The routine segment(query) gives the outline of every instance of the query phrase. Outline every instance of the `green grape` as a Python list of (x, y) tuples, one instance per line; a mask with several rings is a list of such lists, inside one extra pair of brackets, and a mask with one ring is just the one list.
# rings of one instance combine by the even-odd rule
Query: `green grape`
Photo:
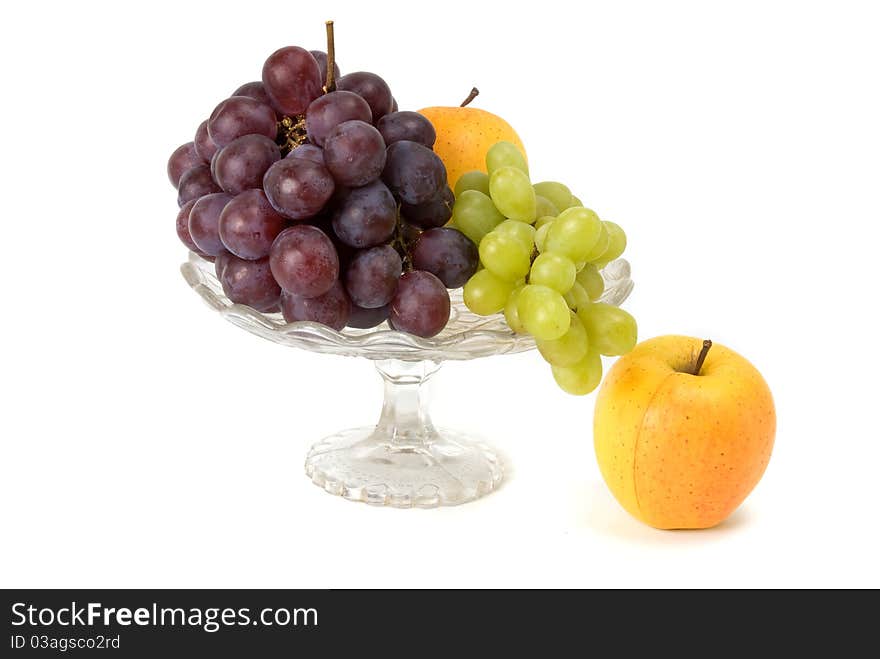
[(561, 294), (547, 286), (528, 284), (520, 291), (517, 301), (518, 315), (527, 332), (537, 339), (546, 340), (551, 340), (559, 338), (568, 330), (570, 323), (570, 311)]
[(590, 304), (591, 301), (588, 294), (581, 284), (576, 281), (564, 296), (567, 304), (573, 310), (577, 310)]
[(578, 310), (578, 315), (587, 330), (591, 347), (602, 355), (612, 356), (627, 354), (637, 343), (637, 323), (631, 314), (612, 305), (597, 302)]
[(481, 192), (474, 190), (466, 190), (461, 195), (457, 195), (453, 210), (452, 220), (462, 233), (478, 245), (484, 236), (490, 232), (506, 218), (498, 211), (489, 197)]
[(534, 226), (536, 229), (540, 229), (544, 225), (549, 223), (556, 219), (556, 216), (540, 216), (537, 220)]
[(576, 275), (576, 281), (581, 285), (591, 301), (595, 302), (599, 299), (604, 291), (605, 284), (603, 279), (596, 266), (592, 264), (588, 264)]
[(488, 151), (486, 155), (486, 166), (490, 176), (496, 171), (503, 167), (510, 166), (518, 169), (528, 176), (529, 172), (528, 166), (524, 156), (520, 150), (510, 142), (502, 141), (493, 145)]
[(554, 204), (544, 197), (536, 194), (536, 217), (541, 218), (545, 216), (556, 217), (560, 211)]
[(519, 286), (510, 293), (504, 309), (505, 318), (509, 327), (517, 334), (525, 334), (526, 330), (519, 317), (517, 302), (519, 294), (523, 286)]
[(601, 256), (601, 261), (605, 264), (620, 257), (625, 250), (627, 244), (627, 240), (625, 232), (620, 226), (613, 222), (605, 221), (603, 223), (609, 235), (609, 244), (606, 250)]
[(554, 366), (568, 367), (573, 366), (582, 360), (587, 353), (589, 345), (587, 333), (582, 323), (575, 314), (570, 312), (570, 325), (568, 331), (558, 339), (545, 341), (540, 339), (536, 341), (539, 352), (546, 361)]
[(600, 259), (607, 249), (609, 245), (610, 237), (607, 229), (604, 223), (601, 223), (600, 235), (595, 245), (588, 253), (585, 257), (585, 261), (590, 262), (594, 262)]
[(547, 286), (564, 295), (575, 284), (576, 271), (574, 263), (565, 256), (552, 252), (546, 252), (539, 255), (532, 264), (529, 279), (530, 283)]
[(517, 237), (509, 234), (500, 233), (496, 231), (491, 232), (484, 237), (479, 246), (479, 252), (480, 260), (485, 267), (502, 280), (512, 282), (524, 277), (529, 273), (530, 263), (530, 251), (522, 245)]
[(465, 285), (463, 289), (463, 297), (466, 307), (476, 314), (486, 316), (496, 313), (502, 310), (514, 288), (514, 284), (500, 279), (487, 269), (482, 269), (473, 275)]
[(535, 193), (545, 198), (553, 204), (556, 208), (560, 212), (570, 206), (572, 194), (569, 188), (563, 184), (556, 182), (546, 181), (534, 184)]
[(536, 232), (534, 227), (529, 224), (514, 220), (505, 220), (494, 229), (493, 232), (508, 235), (514, 238), (531, 254), (534, 248), (534, 237)]
[(553, 223), (546, 239), (546, 249), (567, 256), (576, 263), (584, 260), (588, 252), (593, 248), (600, 237), (602, 224), (595, 212), (586, 208), (575, 207), (563, 211)]
[(584, 207), (584, 205), (582, 201), (577, 197), (573, 195), (572, 195), (570, 207)]
[(539, 252), (543, 252), (545, 248), (546, 237), (552, 224), (552, 221), (539, 227), (536, 232), (534, 240), (535, 241), (535, 245)]
[(457, 199), (464, 192), (468, 190), (473, 190), (478, 191), (488, 196), (489, 194), (489, 176), (485, 172), (477, 171), (469, 171), (460, 176), (454, 187), (454, 194)]
[(576, 364), (570, 367), (552, 366), (552, 373), (557, 384), (566, 392), (573, 395), (585, 395), (591, 392), (600, 384), (602, 376), (602, 363), (599, 354), (591, 347), (584, 358)]
[(529, 223), (534, 222), (536, 217), (536, 202), (535, 193), (526, 174), (514, 167), (506, 166), (494, 171), (490, 177), (490, 196), (499, 211), (508, 218)]

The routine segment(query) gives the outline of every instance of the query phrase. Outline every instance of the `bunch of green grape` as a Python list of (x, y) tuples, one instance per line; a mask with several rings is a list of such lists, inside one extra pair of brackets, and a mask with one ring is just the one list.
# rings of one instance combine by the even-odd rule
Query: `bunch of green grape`
[(626, 311), (599, 301), (605, 286), (599, 270), (622, 254), (626, 245), (626, 233), (615, 223), (601, 220), (595, 212), (583, 206), (566, 185), (555, 182), (531, 183), (527, 162), (517, 147), (508, 142), (499, 142), (489, 149), (486, 158), (488, 174), (476, 171), (464, 174), (456, 184), (452, 224), (478, 245), (481, 267), (464, 286), (464, 304), (476, 314), (491, 315), (502, 311), (511, 330), (532, 335), (543, 358), (551, 365), (554, 378), (563, 391), (581, 396), (597, 388), (603, 374), (600, 355), (613, 356), (628, 353), (637, 341), (636, 320)]

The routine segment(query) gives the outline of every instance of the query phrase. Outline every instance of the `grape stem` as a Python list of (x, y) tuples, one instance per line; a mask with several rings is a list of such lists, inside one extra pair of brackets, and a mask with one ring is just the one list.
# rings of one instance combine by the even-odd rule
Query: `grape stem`
[(698, 356), (692, 374), (696, 376), (700, 375), (700, 371), (703, 365), (709, 351), (712, 346), (712, 341), (707, 339), (703, 341), (702, 347), (701, 351)]
[(480, 92), (477, 87), (473, 87), (466, 99), (461, 103), (460, 107), (466, 107), (470, 103), (478, 96)]
[(326, 22), (327, 48), (327, 66), (326, 79), (324, 87), (324, 92), (329, 93), (336, 90), (336, 85), (334, 72), (335, 66), (335, 52), (334, 29), (334, 23), (331, 19)]

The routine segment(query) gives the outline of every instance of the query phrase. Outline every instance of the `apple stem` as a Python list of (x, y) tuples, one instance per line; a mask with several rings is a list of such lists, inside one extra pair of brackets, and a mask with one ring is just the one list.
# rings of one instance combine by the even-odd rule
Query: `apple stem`
[(465, 107), (475, 99), (479, 94), (479, 88), (473, 87), (466, 99), (461, 103), (460, 107)]
[(697, 358), (693, 371), (693, 375), (698, 376), (706, 358), (709, 351), (712, 346), (712, 341), (707, 339), (703, 341), (701, 352)]
[(327, 48), (327, 66), (326, 79), (324, 87), (324, 93), (330, 93), (336, 89), (335, 77), (334, 73), (335, 65), (335, 56), (334, 23), (331, 19), (326, 22)]

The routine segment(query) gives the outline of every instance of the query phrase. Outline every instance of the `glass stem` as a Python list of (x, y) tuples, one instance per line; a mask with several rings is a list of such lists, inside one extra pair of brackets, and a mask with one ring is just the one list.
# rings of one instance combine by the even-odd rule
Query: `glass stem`
[(381, 416), (377, 426), (377, 432), (390, 439), (390, 444), (398, 450), (414, 450), (427, 445), (435, 433), (428, 409), (428, 380), (440, 367), (440, 363), (430, 361), (408, 362), (393, 360), (379, 360), (374, 363), (384, 381), (384, 400)]

